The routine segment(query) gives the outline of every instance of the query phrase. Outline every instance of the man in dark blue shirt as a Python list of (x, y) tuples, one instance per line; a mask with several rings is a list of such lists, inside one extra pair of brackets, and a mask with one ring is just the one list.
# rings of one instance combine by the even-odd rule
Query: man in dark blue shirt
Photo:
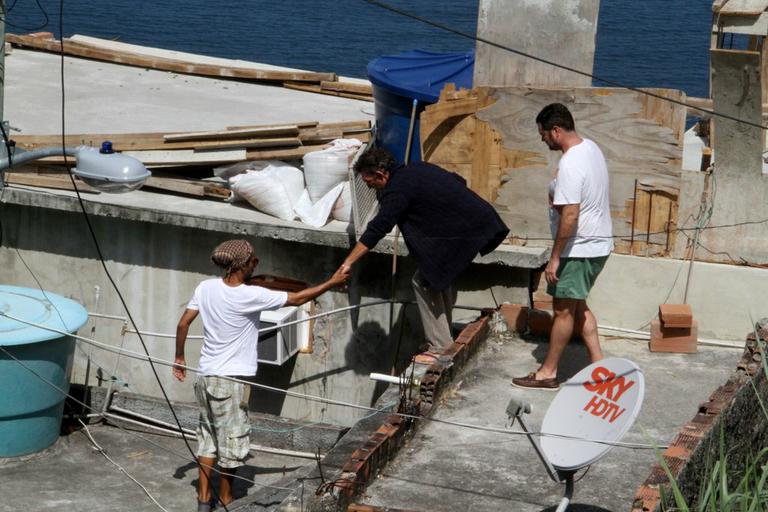
[(342, 264), (342, 270), (347, 273), (353, 264), (375, 247), (377, 243), (397, 225), (402, 233), (410, 254), (415, 258), (418, 267), (413, 283), (426, 337), (432, 352), (440, 352), (453, 343), (450, 326), (454, 297), (451, 287), (458, 276), (466, 269), (477, 254), (486, 254), (494, 250), (505, 238), (509, 231), (493, 207), (466, 186), (466, 181), (460, 176), (425, 162), (419, 162), (399, 166), (385, 149), (373, 148), (360, 157), (355, 165), (355, 170), (369, 187), (376, 189), (379, 195), (379, 212), (370, 222), (359, 241)]

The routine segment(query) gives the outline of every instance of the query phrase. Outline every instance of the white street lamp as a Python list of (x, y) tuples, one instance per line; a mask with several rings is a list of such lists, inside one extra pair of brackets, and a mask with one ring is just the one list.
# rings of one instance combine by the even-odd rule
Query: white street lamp
[(89, 146), (44, 148), (32, 151), (14, 152), (12, 159), (0, 158), (0, 187), (2, 187), (2, 172), (11, 167), (35, 160), (50, 156), (66, 155), (76, 157), (76, 166), (72, 169), (72, 173), (97, 190), (110, 193), (120, 193), (132, 191), (141, 187), (151, 174), (140, 161), (132, 157), (113, 152), (110, 141), (104, 141), (100, 150)]

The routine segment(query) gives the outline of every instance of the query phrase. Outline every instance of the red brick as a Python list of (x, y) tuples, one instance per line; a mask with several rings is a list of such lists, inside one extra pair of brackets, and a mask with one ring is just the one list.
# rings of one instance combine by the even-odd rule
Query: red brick
[(520, 333), (525, 332), (528, 322), (528, 318), (529, 308), (520, 304), (513, 304), (505, 303), (500, 306), (499, 311), (506, 322), (508, 329)]
[(662, 304), (659, 308), (659, 318), (662, 324), (666, 328), (691, 328), (693, 325), (693, 317), (691, 307), (689, 304)]
[(698, 325), (694, 319), (692, 328), (669, 328), (662, 326), (660, 320), (653, 320), (651, 323), (651, 330), (650, 351), (656, 352), (693, 353), (697, 352), (697, 341)]
[(537, 336), (548, 337), (550, 334), (553, 322), (553, 317), (551, 313), (547, 311), (534, 309), (529, 311), (528, 320), (528, 330), (532, 335)]
[(672, 457), (682, 459), (687, 459), (692, 451), (683, 446), (671, 445), (664, 451), (664, 455), (668, 457)]

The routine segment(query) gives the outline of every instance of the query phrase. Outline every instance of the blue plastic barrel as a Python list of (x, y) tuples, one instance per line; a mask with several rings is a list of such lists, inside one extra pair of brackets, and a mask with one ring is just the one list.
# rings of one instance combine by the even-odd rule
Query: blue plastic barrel
[(0, 395), (0, 457), (11, 457), (37, 452), (51, 445), (59, 437), (65, 396), (68, 392), (75, 345), (72, 337), (16, 321), (12, 317), (68, 333), (75, 333), (88, 319), (87, 311), (78, 303), (55, 294), (27, 288), (0, 285)]
[(379, 57), (370, 62), (367, 67), (368, 77), (372, 84), (375, 107), (377, 143), (389, 151), (400, 163), (404, 162), (410, 121), (414, 100), (416, 100), (417, 114), (410, 154), (410, 162), (421, 161), (421, 154), (418, 116), (427, 105), (434, 103), (438, 100), (440, 92), (447, 83), (453, 83), (458, 88), (471, 88), (474, 63), (474, 52), (454, 53), (437, 53), (418, 50), (413, 50), (396, 55)]

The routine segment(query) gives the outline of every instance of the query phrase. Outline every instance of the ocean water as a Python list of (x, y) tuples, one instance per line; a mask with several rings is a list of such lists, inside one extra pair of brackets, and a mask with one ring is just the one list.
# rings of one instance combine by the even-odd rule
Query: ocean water
[[(66, 37), (76, 33), (140, 44), (230, 58), (236, 58), (319, 71), (332, 71), (346, 76), (365, 77), (367, 63), (378, 56), (419, 48), (434, 51), (464, 51), (474, 47), (473, 41), (400, 16), (360, 0), (224, 0), (214, 1), (192, 0), (64, 0), (63, 32)], [(594, 74), (626, 85), (680, 88), (692, 96), (706, 96), (709, 37), (711, 18), (711, 0), (601, 0)], [(391, 5), (467, 33), (476, 32), (478, 0), (384, 0)], [(45, 29), (58, 35), (60, 2), (48, 0), (8, 0), (7, 31), (19, 33)]]

